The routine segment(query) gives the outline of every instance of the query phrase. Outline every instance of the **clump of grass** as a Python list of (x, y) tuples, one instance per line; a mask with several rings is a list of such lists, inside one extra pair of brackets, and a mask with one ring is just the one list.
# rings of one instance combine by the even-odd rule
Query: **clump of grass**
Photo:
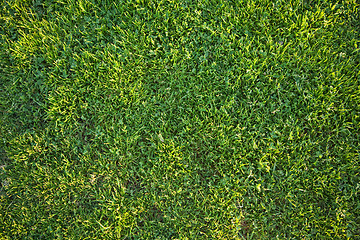
[(359, 82), (359, 4), (355, 1), (336, 3), (329, 1), (119, 1), (44, 1), (13, 0), (2, 2), (0, 13), (1, 34), (0, 65), (0, 127), (1, 139), (0, 182), (0, 236), (5, 239), (49, 239), (53, 238), (76, 239), (303, 239), (354, 239), (360, 237), (359, 140), (360, 87)]

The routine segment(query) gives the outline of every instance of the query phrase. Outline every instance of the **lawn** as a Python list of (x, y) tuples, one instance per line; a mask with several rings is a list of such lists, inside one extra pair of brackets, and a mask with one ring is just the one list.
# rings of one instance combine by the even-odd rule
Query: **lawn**
[(360, 239), (360, 3), (355, 0), (342, 1), (292, 0), (192, 1), (164, 0), (160, 1), (64, 0), (0, 0), (0, 239), (337, 239)]

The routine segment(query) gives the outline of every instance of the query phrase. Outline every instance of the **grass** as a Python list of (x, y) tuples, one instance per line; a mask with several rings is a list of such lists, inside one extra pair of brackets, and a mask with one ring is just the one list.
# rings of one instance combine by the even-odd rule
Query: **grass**
[(360, 238), (360, 63), (360, 7), (358, 1), (249, 1), (180, 1), (34, 0), (2, 0), (0, 12), (0, 151), (0, 239), (355, 239)]

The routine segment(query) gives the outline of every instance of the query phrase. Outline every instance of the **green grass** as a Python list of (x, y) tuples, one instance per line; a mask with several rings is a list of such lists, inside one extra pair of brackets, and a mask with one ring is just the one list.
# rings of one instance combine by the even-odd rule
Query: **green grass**
[(0, 182), (0, 239), (359, 239), (360, 235), (360, 8), (358, 1), (253, 1), (185, 1), (35, 0), (2, 0), (0, 7)]

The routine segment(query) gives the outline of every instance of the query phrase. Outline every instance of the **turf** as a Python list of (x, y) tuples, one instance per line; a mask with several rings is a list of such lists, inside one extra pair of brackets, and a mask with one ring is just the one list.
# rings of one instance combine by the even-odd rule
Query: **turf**
[(2, 0), (0, 12), (0, 182), (0, 239), (355, 239), (360, 238), (360, 63), (360, 7), (358, 1), (308, 1), (304, 0), (278, 1), (185, 1), (35, 0)]

